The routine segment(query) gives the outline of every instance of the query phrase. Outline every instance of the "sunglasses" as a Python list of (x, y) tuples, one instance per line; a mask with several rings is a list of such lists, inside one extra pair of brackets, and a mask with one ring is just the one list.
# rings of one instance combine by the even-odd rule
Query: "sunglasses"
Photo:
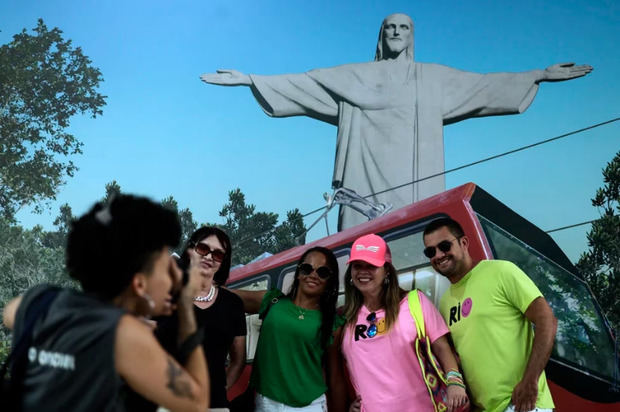
[(326, 266), (321, 266), (315, 269), (311, 264), (307, 263), (303, 263), (298, 265), (299, 273), (305, 276), (309, 276), (312, 272), (316, 272), (318, 276), (322, 279), (327, 279), (332, 275), (332, 271)]
[(225, 251), (217, 249), (211, 249), (207, 244), (203, 243), (196, 243), (194, 246), (194, 251), (201, 256), (205, 257), (210, 254), (211, 254), (213, 260), (219, 263), (223, 261), (226, 255)]
[(370, 324), (366, 332), (366, 333), (369, 338), (373, 338), (377, 333), (378, 331), (377, 326), (375, 323), (377, 319), (375, 314), (377, 313), (373, 312), (368, 315), (366, 319)]
[(442, 252), (445, 253), (451, 250), (452, 244), (453, 241), (458, 239), (461, 237), (458, 237), (452, 240), (444, 240), (440, 242), (435, 246), (431, 246), (427, 247), (423, 250), (424, 255), (429, 259), (433, 258), (436, 254), (436, 249), (438, 249)]

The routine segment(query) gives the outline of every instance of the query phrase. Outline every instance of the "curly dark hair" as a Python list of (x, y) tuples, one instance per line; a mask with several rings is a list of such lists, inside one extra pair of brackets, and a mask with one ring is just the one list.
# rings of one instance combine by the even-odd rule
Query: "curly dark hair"
[(84, 215), (72, 222), (67, 241), (66, 265), (69, 275), (80, 283), (84, 291), (109, 301), (119, 295), (130, 283), (134, 275), (140, 271), (149, 272), (159, 252), (165, 247), (176, 247), (180, 241), (181, 229), (176, 213), (146, 198), (124, 194), (116, 196), (106, 204), (102, 202), (97, 203)]

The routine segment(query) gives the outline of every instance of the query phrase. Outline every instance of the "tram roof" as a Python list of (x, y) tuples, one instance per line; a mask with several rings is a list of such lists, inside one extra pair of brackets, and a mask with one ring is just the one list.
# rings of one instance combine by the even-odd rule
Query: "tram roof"
[(575, 275), (580, 276), (576, 268), (551, 237), (545, 232), (512, 210), (480, 187), (473, 183), (468, 183), (393, 211), (385, 215), (307, 244), (294, 247), (267, 258), (232, 270), (229, 282), (234, 282), (242, 279), (251, 274), (265, 272), (273, 268), (296, 261), (303, 252), (310, 247), (321, 246), (331, 249), (353, 242), (356, 238), (369, 233), (381, 233), (433, 216), (461, 214), (475, 212), (502, 228)]

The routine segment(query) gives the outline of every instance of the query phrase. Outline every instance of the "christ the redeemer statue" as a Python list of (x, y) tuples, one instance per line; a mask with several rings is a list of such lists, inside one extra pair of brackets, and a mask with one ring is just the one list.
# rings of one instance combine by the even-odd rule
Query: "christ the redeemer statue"
[[(218, 85), (250, 87), (257, 101), (269, 116), (280, 117), (304, 115), (339, 126), (333, 178), (333, 188), (345, 187), (365, 196), (373, 194), (444, 171), (443, 125), (474, 117), (520, 113), (527, 109), (536, 94), (540, 82), (568, 80), (586, 75), (593, 69), (589, 65), (557, 64), (544, 69), (518, 73), (499, 73), (481, 74), (462, 71), (441, 65), (413, 62), (413, 23), (409, 15), (393, 14), (384, 20), (379, 33), (375, 61), (313, 70), (304, 73), (267, 76), (245, 74), (232, 70), (220, 70), (200, 76), (204, 82)], [(445, 190), (445, 178), (442, 175), (372, 196), (370, 201), (390, 203), (397, 209)], [(341, 206), (338, 229), (344, 229), (365, 221), (366, 217), (355, 211)]]

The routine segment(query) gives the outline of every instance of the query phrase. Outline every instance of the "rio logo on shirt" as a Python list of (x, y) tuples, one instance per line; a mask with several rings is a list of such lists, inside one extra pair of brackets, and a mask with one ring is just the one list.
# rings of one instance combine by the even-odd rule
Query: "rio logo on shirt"
[[(373, 337), (383, 335), (385, 332), (385, 318), (378, 318), (376, 321), (369, 324), (356, 324), (354, 331), (354, 340), (357, 341), (361, 338), (362, 339), (372, 338)], [(368, 333), (369, 328), (371, 327), (372, 323), (376, 323), (376, 329), (375, 334), (372, 335)]]
[(469, 316), (472, 310), (473, 302), (471, 298), (466, 298), (461, 304), (460, 300), (457, 305), (451, 307), (450, 310), (448, 326), (450, 326), (454, 323), (458, 322), (463, 318), (465, 318)]

